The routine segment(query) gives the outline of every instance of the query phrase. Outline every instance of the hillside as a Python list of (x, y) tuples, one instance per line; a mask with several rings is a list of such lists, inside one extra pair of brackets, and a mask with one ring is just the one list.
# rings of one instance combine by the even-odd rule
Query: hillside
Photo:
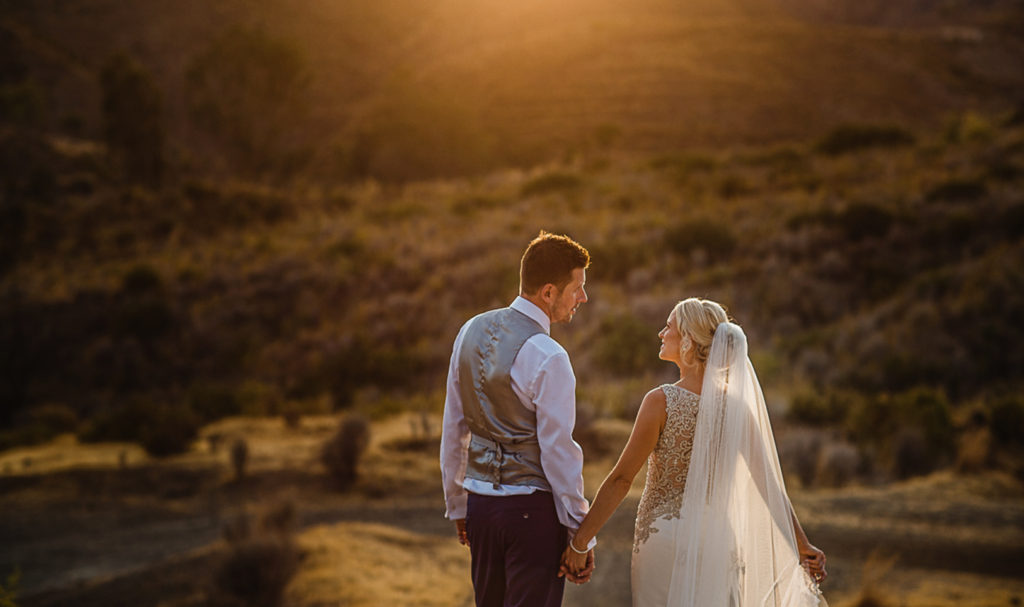
[[(601, 0), (508, 3), (461, 0), (406, 2), (304, 2), (222, 0), (171, 4), (152, 2), (50, 1), (29, 3), (8, 1), (0, 5), (0, 47), (6, 56), (5, 81), (21, 74), (41, 89), (46, 125), (95, 138), (101, 131), (99, 72), (112, 53), (127, 51), (149, 72), (161, 93), (171, 155), (193, 168), (237, 168), (240, 161), (226, 142), (214, 138), (189, 110), (189, 74), (196, 61), (234, 27), (255, 30), (295, 49), (309, 77), (307, 86), (286, 88), (301, 101), (302, 111), (289, 114), (288, 144), (302, 153), (304, 167), (327, 179), (369, 175), (393, 180), (477, 172), (511, 164), (526, 166), (597, 146), (648, 152), (699, 146), (804, 140), (843, 123), (868, 122), (937, 129), (951, 115), (968, 110), (1004, 112), (1024, 97), (1022, 15), (1015, 3), (900, 3), (820, 3), (807, 0), (741, 0), (685, 3), (650, 0), (625, 5)], [(220, 75), (223, 80), (244, 77), (237, 67)], [(263, 144), (285, 146), (278, 137)]]

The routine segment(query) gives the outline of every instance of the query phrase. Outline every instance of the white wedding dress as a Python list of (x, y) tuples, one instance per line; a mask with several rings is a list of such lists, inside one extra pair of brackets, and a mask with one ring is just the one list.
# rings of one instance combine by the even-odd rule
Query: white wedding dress
[(818, 607), (826, 604), (816, 585), (800, 565), (791, 514), (763, 396), (747, 354), (746, 336), (736, 324), (722, 323), (715, 332), (700, 396), (674, 385), (661, 386), (666, 396), (666, 423), (648, 462), (647, 482), (638, 507), (631, 572), (633, 607)]

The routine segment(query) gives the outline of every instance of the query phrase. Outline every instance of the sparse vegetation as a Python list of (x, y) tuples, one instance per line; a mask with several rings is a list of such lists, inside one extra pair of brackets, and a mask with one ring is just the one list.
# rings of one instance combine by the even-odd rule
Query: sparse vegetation
[(225, 530), (225, 538), (229, 543), (229, 548), (214, 575), (214, 584), (219, 593), (215, 600), (217, 604), (259, 607), (276, 607), (282, 604), (285, 588), (298, 569), (300, 554), (292, 536), (291, 526), (295, 507), (286, 503), (267, 510), (261, 518), (259, 526), (255, 528), (246, 523), (235, 523)]
[(915, 143), (915, 137), (906, 130), (897, 126), (859, 125), (845, 125), (836, 128), (830, 132), (817, 144), (816, 149), (823, 154), (838, 155), (870, 148), (888, 148), (906, 146)]
[(349, 414), (340, 422), (337, 432), (323, 447), (321, 459), (336, 486), (341, 489), (346, 489), (354, 483), (357, 478), (359, 462), (369, 444), (370, 436), (370, 426), (367, 419), (357, 414)]
[(129, 55), (122, 52), (111, 57), (104, 65), (101, 76), (105, 141), (113, 161), (129, 180), (142, 182), (151, 185), (159, 185), (164, 169), (164, 129), (162, 112), (161, 93), (151, 75)]
[(237, 438), (231, 443), (230, 454), (235, 483), (240, 482), (245, 478), (249, 459), (249, 451), (248, 442), (243, 438)]
[(16, 601), (21, 572), (16, 568), (6, 579), (3, 584), (0, 584), (0, 607), (17, 607)]
[[(583, 21), (578, 3), (513, 3), (491, 12), (467, 1), (404, 4), (357, 1), (286, 8), (274, 3), (197, 3), (184, 13), (159, 3), (76, 3), (71, 11), (41, 10), (39, 3), (7, 3), (0, 28), (0, 444), (4, 544), (0, 567), (13, 568), (26, 544), (55, 547), (47, 566), (28, 558), (22, 583), (31, 604), (148, 604), (157, 593), (167, 605), (240, 604), (264, 582), (264, 599), (305, 605), (328, 586), (319, 604), (359, 604), (361, 591), (395, 604), (465, 603), (467, 555), (438, 516), (436, 461), (440, 388), (459, 323), (516, 295), (518, 253), (540, 228), (568, 232), (592, 249), (588, 305), (553, 335), (571, 354), (580, 394), (578, 433), (593, 475), (621, 448), (642, 393), (675, 373), (656, 358), (658, 326), (673, 303), (688, 294), (718, 298), (745, 328), (773, 413), (778, 410), (779, 451), (797, 505), (809, 502), (807, 526), (825, 531), (826, 550), (892, 537), (911, 567), (1004, 567), (999, 605), (1021, 590), (1014, 561), (1023, 479), (1024, 301), (1024, 111), (1001, 93), (1020, 89), (1019, 12), (995, 3), (951, 3), (938, 13), (917, 7), (784, 2), (775, 14), (715, 2), (610, 4)], [(234, 563), (220, 569), (204, 535), (224, 509), (294, 493), (297, 506), (230, 532)], [(129, 550), (137, 521), (143, 538), (167, 528), (196, 544), (157, 539), (125, 569), (90, 561), (106, 578), (83, 581), (62, 555)], [(614, 546), (632, 530), (628, 511), (609, 549), (609, 584), (582, 590), (568, 604), (622, 604), (628, 564)], [(304, 522), (352, 519), (302, 536), (315, 549), (294, 602), (279, 593), (296, 565), (294, 544), (281, 538), (300, 515)], [(409, 580), (448, 579), (447, 590), (418, 603)], [(439, 558), (428, 567), (400, 558), (410, 546)], [(320, 460), (334, 485), (360, 491), (325, 492)], [(162, 549), (181, 557), (143, 568)], [(406, 569), (381, 595), (379, 580)], [(365, 533), (369, 516), (390, 526)], [(194, 447), (201, 424), (209, 449)], [(932, 487), (928, 500), (907, 496)]]

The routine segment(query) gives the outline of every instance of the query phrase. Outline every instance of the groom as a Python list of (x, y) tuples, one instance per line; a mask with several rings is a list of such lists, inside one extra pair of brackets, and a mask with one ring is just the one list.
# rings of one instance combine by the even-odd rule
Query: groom
[[(583, 496), (582, 451), (572, 437), (575, 420), (575, 377), (566, 351), (549, 336), (551, 323), (570, 322), (578, 306), (586, 301), (585, 272), (590, 260), (588, 251), (570, 238), (543, 232), (528, 245), (520, 264), (520, 294), (509, 307), (484, 312), (464, 324), (455, 340), (449, 369), (440, 456), (447, 517), (455, 522), (459, 542), (468, 545), (477, 607), (555, 607), (561, 604), (565, 580), (559, 575), (560, 556), (590, 507)], [(585, 569), (569, 579), (577, 583), (587, 582), (594, 568), (592, 541)]]

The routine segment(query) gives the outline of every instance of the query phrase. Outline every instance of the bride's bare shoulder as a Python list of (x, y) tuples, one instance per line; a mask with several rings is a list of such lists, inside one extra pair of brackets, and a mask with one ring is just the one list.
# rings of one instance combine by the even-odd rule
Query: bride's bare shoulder
[(641, 410), (648, 409), (654, 412), (664, 413), (667, 405), (667, 397), (662, 385), (650, 390), (645, 396), (641, 404)]

